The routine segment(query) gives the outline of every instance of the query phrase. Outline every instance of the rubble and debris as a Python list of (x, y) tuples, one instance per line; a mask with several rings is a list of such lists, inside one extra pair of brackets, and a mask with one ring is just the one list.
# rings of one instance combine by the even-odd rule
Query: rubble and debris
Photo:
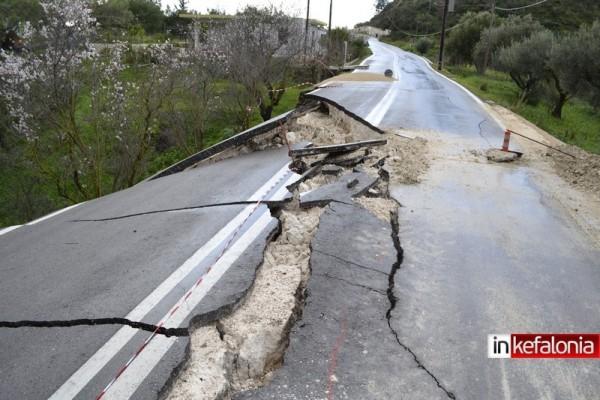
[(367, 195), (371, 197), (378, 197), (382, 194), (376, 189), (372, 188), (367, 191)]
[(321, 173), (327, 175), (331, 175), (338, 176), (342, 173), (344, 169), (340, 166), (336, 165), (329, 164), (325, 165), (321, 168)]
[[(292, 123), (288, 135), (289, 142), (300, 141), (308, 141), (321, 145), (348, 143), (379, 138), (387, 140), (387, 145), (369, 149), (371, 153), (363, 160), (356, 159), (357, 163), (367, 162), (375, 168), (380, 168), (388, 172), (392, 183), (412, 184), (418, 183), (429, 167), (428, 141), (420, 137), (410, 139), (398, 136), (393, 132), (382, 135), (365, 126), (330, 105), (327, 114), (320, 112), (309, 113)], [(411, 132), (415, 137), (417, 132)]]
[(353, 188), (358, 185), (359, 182), (358, 179), (355, 178), (351, 180), (346, 184), (346, 187), (350, 189)]
[(498, 149), (490, 149), (486, 151), (486, 156), (489, 161), (500, 163), (504, 163), (513, 162), (520, 158), (519, 154), (515, 152), (505, 151)]
[[(391, 179), (404, 163), (423, 156), (427, 144), (423, 139), (409, 140), (386, 134), (387, 146), (333, 155), (310, 155), (303, 157), (304, 165), (298, 165), (303, 174), (302, 178), (288, 189), (296, 191), (294, 201), (279, 206), (283, 211), (271, 210), (281, 221), (281, 235), (269, 244), (264, 254), (264, 261), (244, 302), (230, 314), (209, 325), (192, 328), (190, 359), (175, 379), (167, 398), (175, 400), (184, 399), (206, 400), (210, 399), (241, 398), (251, 390), (262, 386), (283, 369), (279, 369), (290, 338), (290, 330), (305, 329), (306, 324), (293, 326), (302, 311), (310, 273), (309, 261), (320, 257), (333, 267), (332, 271), (318, 271), (310, 282), (340, 285), (343, 290), (358, 290), (356, 299), (362, 299), (360, 293), (366, 293), (378, 302), (385, 301), (390, 269), (397, 254), (390, 238), (390, 215), (399, 205), (388, 198), (387, 181), (380, 179), (380, 169), (388, 166)], [(376, 139), (380, 134), (360, 126), (353, 130), (356, 121), (330, 108), (328, 115), (313, 111), (298, 120), (311, 122), (306, 125), (296, 121), (294, 130), (287, 133), (287, 140), (290, 145), (308, 140), (318, 145), (348, 143)], [(318, 207), (330, 203), (327, 209), (344, 210), (343, 215), (335, 217), (338, 223), (352, 223), (344, 232), (357, 239), (355, 229), (366, 224), (382, 224), (382, 230), (362, 229), (368, 251), (362, 251), (356, 246), (338, 255), (350, 275), (333, 268), (336, 254), (326, 255), (328, 245), (324, 239), (319, 240), (319, 246), (314, 238), (323, 210)], [(428, 165), (424, 162), (411, 169), (407, 175), (416, 180)], [(398, 346), (382, 319), (381, 333), (391, 345)], [(381, 264), (380, 268), (360, 259), (375, 250), (376, 258)], [(356, 271), (370, 272), (369, 278), (355, 276)], [(343, 373), (328, 378), (330, 382), (345, 378)], [(372, 355), (373, 362), (383, 356)], [(347, 214), (352, 214), (353, 220), (348, 222)], [(320, 398), (322, 394), (315, 394), (309, 398)], [(285, 357), (294, 357), (288, 351)]]
[(344, 175), (334, 182), (320, 187), (305, 193), (301, 193), (300, 200), (300, 206), (304, 208), (314, 206), (325, 205), (331, 202), (352, 203), (352, 198), (361, 195), (378, 182), (379, 177), (374, 177), (366, 173), (356, 173), (352, 172)]
[(288, 333), (300, 312), (309, 271), (310, 243), (319, 221), (321, 209), (300, 210), (296, 201), (280, 213), (281, 233), (277, 239), (269, 244), (264, 255), (264, 261), (258, 272), (254, 285), (241, 306), (231, 314), (210, 325), (191, 328), (191, 342), (190, 359), (176, 378), (167, 397), (171, 400), (205, 400), (220, 399), (230, 393), (260, 385), (267, 374), (280, 365), (287, 343)]
[(317, 146), (295, 149), (290, 150), (290, 157), (297, 157), (321, 154), (330, 154), (349, 153), (359, 149), (379, 146), (383, 146), (387, 144), (387, 140), (383, 139), (379, 140), (370, 140), (340, 144), (321, 146)]
[(562, 145), (561, 149), (576, 156), (576, 159), (563, 154), (549, 151), (545, 155), (551, 159), (557, 173), (568, 182), (576, 187), (584, 190), (595, 195), (597, 199), (600, 198), (600, 155), (587, 152), (575, 146), (567, 145)]
[(332, 155), (325, 158), (322, 162), (324, 163), (328, 163), (343, 167), (352, 167), (363, 162), (365, 160), (366, 154), (364, 151), (357, 151), (352, 153), (337, 155)]

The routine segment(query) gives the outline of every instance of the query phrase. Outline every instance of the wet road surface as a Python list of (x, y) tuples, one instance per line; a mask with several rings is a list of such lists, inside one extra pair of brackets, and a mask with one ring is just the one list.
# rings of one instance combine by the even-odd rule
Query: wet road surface
[[(280, 200), (289, 194), (284, 187), (296, 178), (288, 168), (289, 158), (285, 149), (253, 153), (143, 183), (126, 190), (78, 205), (52, 217), (0, 234), (0, 320), (45, 322), (90, 319), (90, 324), (71, 327), (23, 327), (15, 329), (0, 328), (0, 397), (17, 399), (68, 398), (95, 398), (153, 332), (117, 324), (92, 326), (96, 319), (122, 318), (155, 326), (166, 319), (165, 328), (187, 328), (191, 319), (200, 315), (217, 316), (241, 298), (252, 282), (267, 242), (278, 226), (266, 205), (250, 204), (262, 200)], [(159, 334), (103, 398), (154, 398), (175, 368), (183, 359), (189, 336), (169, 337)], [(169, 313), (201, 276), (203, 281), (175, 314)], [(218, 206), (223, 203), (247, 201), (248, 204)], [(214, 205), (207, 208), (193, 208), (201, 205)]]

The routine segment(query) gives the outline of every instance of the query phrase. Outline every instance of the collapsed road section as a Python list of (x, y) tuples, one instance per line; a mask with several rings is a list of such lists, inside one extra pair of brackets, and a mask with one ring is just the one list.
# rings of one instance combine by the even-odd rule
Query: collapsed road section
[[(390, 275), (399, 256), (393, 244), (391, 223), (378, 218), (362, 206), (332, 203), (326, 207), (320, 222), (318, 231), (311, 243), (311, 275), (307, 289), (308, 294), (301, 321), (292, 329), (289, 349), (285, 357), (285, 366), (273, 374), (273, 380), (264, 388), (237, 394), (233, 399), (318, 399), (323, 398), (382, 399), (395, 398), (400, 393), (410, 394), (414, 398), (442, 398), (446, 396), (414, 361), (412, 355), (399, 347), (387, 324), (386, 313), (390, 306), (387, 294)], [(397, 379), (409, 375), (411, 379)], [(420, 382), (410, 387), (409, 382)]]
[[(346, 155), (359, 152), (353, 163), (338, 155), (324, 154), (319, 150), (295, 152), (302, 161), (302, 180), (293, 185), (294, 199), (289, 203), (270, 208), (281, 221), (281, 233), (267, 248), (252, 289), (238, 309), (214, 323), (192, 328), (190, 358), (163, 394), (170, 399), (247, 399), (256, 398), (299, 399), (332, 398), (334, 391), (357, 398), (382, 398), (402, 390), (433, 398), (446, 396), (412, 355), (399, 345), (386, 317), (393, 304), (389, 296), (391, 278), (400, 264), (401, 250), (394, 243), (394, 223), (398, 204), (388, 198), (388, 181), (415, 182), (426, 169), (426, 143), (421, 139), (409, 140), (392, 133), (380, 135), (331, 106), (297, 118), (284, 133), (289, 145), (308, 141), (314, 146), (332, 145), (336, 148), (366, 140), (385, 140), (387, 145), (375, 148), (351, 146)], [(398, 379), (396, 386), (389, 384), (397, 374), (412, 374), (419, 387), (407, 388)], [(396, 174), (402, 163), (406, 166), (402, 175)]]
[[(97, 397), (111, 399), (192, 398), (203, 399), (226, 398), (267, 384), (284, 363), (292, 329), (300, 325), (310, 279), (311, 246), (322, 213), (338, 206), (359, 207), (376, 215), (389, 230), (390, 210), (397, 206), (387, 198), (387, 181), (415, 182), (425, 167), (425, 141), (403, 139), (393, 133), (380, 134), (335, 108), (313, 102), (276, 129), (237, 138), (239, 143), (192, 158), (183, 170), (175, 170), (124, 191), (88, 202), (32, 226), (24, 226), (2, 235), (1, 254), (4, 278), (0, 283), (2, 321), (0, 357), (2, 361), (0, 389), (7, 397), (68, 399)], [(291, 172), (288, 151), (311, 145), (317, 147), (336, 145), (338, 150), (298, 156)], [(324, 279), (366, 288), (370, 286), (341, 275)], [(382, 296), (388, 277), (381, 273), (383, 285), (371, 292)], [(374, 140), (383, 145), (372, 147), (361, 142)], [(370, 266), (347, 258), (357, 268)], [(29, 284), (25, 292), (20, 282)]]

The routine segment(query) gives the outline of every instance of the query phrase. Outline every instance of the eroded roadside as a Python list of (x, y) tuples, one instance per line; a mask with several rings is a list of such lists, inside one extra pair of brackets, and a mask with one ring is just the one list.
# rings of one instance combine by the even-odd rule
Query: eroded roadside
[(536, 183), (542, 188), (546, 198), (555, 202), (568, 213), (584, 232), (600, 247), (600, 155), (592, 154), (574, 146), (567, 145), (551, 135), (518, 115), (499, 105), (486, 105), (487, 111), (501, 121), (509, 128), (537, 141), (553, 147), (568, 154), (561, 153), (518, 136), (512, 137), (526, 153), (520, 165), (531, 167), (530, 172)]
[[(382, 262), (380, 276), (375, 276), (382, 288), (371, 287), (363, 282), (364, 275), (333, 276), (331, 271), (319, 272), (316, 284), (322, 279), (354, 289), (377, 296), (376, 309), (369, 310), (378, 321), (386, 322), (386, 313), (392, 306), (388, 297), (389, 276), (398, 266), (398, 251), (394, 245), (392, 223), (399, 204), (389, 198), (389, 182), (416, 183), (428, 167), (427, 144), (424, 139), (407, 139), (392, 133), (381, 135), (335, 109), (323, 106), (321, 110), (312, 112), (299, 118), (285, 130), (285, 138), (289, 145), (311, 142), (313, 146), (345, 143), (376, 138), (386, 138), (388, 142), (387, 146), (359, 150), (360, 155), (344, 160), (319, 160), (319, 156), (302, 160), (307, 170), (312, 162), (318, 164), (316, 170), (294, 189), (293, 200), (279, 207), (271, 207), (273, 215), (281, 221), (281, 234), (268, 245), (252, 288), (240, 306), (228, 316), (209, 325), (192, 327), (189, 359), (164, 393), (164, 397), (171, 399), (231, 399), (238, 393), (248, 393), (269, 383), (282, 364), (294, 325), (302, 317), (301, 327), (306, 324), (305, 318), (313, 318), (312, 314), (302, 318), (307, 297), (318, 292), (307, 290), (314, 268), (314, 257), (322, 257), (326, 265), (331, 266), (337, 258), (358, 271), (373, 273), (359, 255), (343, 258), (325, 247), (315, 251), (318, 246), (315, 241), (323, 211), (330, 215), (336, 208), (347, 207), (370, 216), (387, 231), (384, 235), (391, 262)], [(375, 182), (357, 196), (348, 183), (349, 204), (326, 198), (320, 207), (303, 205), (302, 198), (308, 193), (319, 194), (318, 190), (345, 178), (348, 174), (354, 174)], [(386, 340), (398, 351), (396, 339), (385, 325)], [(279, 140), (272, 135), (267, 146), (281, 146)], [(417, 367), (408, 358), (405, 363), (411, 368)], [(327, 310), (335, 310), (334, 304), (325, 304)], [(347, 227), (350, 235), (355, 221)]]

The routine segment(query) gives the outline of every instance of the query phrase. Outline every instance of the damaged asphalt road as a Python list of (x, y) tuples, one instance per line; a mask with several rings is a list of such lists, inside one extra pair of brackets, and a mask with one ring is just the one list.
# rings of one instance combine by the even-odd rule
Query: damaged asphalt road
[(291, 161), (285, 149), (265, 150), (261, 143), (243, 144), (249, 155), (231, 148), (223, 152), (234, 157), (142, 183), (134, 188), (77, 206), (38, 223), (0, 232), (0, 344), (0, 393), (8, 398), (93, 399), (119, 373), (104, 398), (117, 399), (325, 399), (397, 399), (594, 398), (600, 377), (596, 365), (550, 361), (511, 363), (486, 359), (487, 333), (526, 331), (594, 331), (598, 325), (598, 253), (558, 204), (535, 185), (526, 166), (500, 166), (461, 158), (500, 139), (502, 130), (467, 93), (428, 70), (422, 60), (373, 41), (374, 56), (368, 60), (374, 69), (394, 67), (396, 81), (334, 86), (313, 91), (349, 109), (353, 120), (341, 118), (344, 110), (322, 107), (320, 114), (302, 116), (288, 136), (336, 145), (365, 139), (357, 115), (386, 128), (424, 128), (417, 140), (386, 133), (387, 148), (323, 158), (304, 172), (305, 183), (286, 166)]
[(396, 269), (401, 256), (394, 244), (392, 224), (376, 217), (363, 206), (331, 203), (322, 214), (317, 233), (311, 243), (311, 273), (302, 317), (290, 334), (290, 344), (285, 356), (284, 365), (272, 375), (270, 383), (262, 388), (237, 394), (234, 400), (267, 399), (311, 400), (324, 398), (377, 399), (395, 399), (401, 393), (408, 398), (423, 399), (448, 399), (424, 369), (417, 364), (410, 353), (399, 345), (387, 322), (386, 313), (392, 306), (388, 297), (390, 278)]
[[(171, 309), (202, 275), (204, 281), (173, 317), (161, 328), (135, 364), (127, 370), (112, 389), (111, 398), (133, 398), (146, 399), (156, 397), (174, 370), (185, 358), (189, 340), (184, 331), (192, 320), (212, 320), (224, 314), (238, 303), (252, 283), (266, 244), (277, 231), (279, 222), (270, 215), (267, 205), (255, 205), (261, 198), (278, 202), (290, 196), (285, 187), (297, 178), (287, 167), (289, 157), (284, 149), (252, 153), (140, 184), (132, 188), (86, 203), (33, 225), (22, 227), (0, 236), (1, 281), (0, 286), (0, 319), (13, 327), (0, 329), (0, 393), (7, 398), (37, 399), (42, 398), (95, 398)], [(220, 204), (240, 201), (244, 204), (195, 209), (198, 204)], [(218, 259), (218, 267), (208, 269)]]

